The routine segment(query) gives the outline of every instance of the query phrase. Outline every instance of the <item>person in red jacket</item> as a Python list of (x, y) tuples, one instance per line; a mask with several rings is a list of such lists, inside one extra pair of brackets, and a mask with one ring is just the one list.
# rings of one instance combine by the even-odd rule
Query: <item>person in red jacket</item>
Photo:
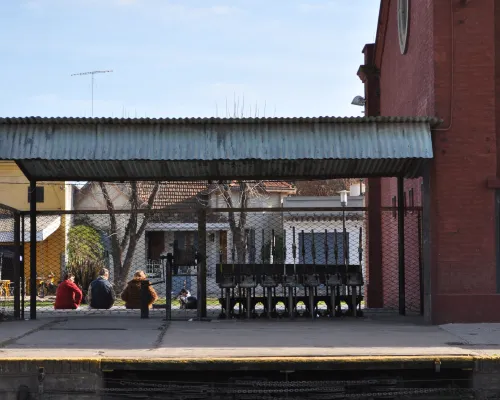
[(83, 295), (81, 290), (74, 282), (75, 278), (73, 274), (69, 273), (66, 273), (63, 282), (61, 282), (57, 288), (56, 294), (56, 298), (54, 306), (55, 309), (77, 309), (81, 303)]

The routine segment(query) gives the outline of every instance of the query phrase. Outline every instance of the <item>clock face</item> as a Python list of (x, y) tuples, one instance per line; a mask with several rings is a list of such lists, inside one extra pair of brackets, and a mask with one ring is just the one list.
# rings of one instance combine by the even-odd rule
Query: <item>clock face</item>
[(398, 30), (399, 42), (401, 54), (405, 54), (407, 49), (408, 41), (409, 22), (409, 18), (410, 0), (398, 0), (397, 18), (398, 26)]

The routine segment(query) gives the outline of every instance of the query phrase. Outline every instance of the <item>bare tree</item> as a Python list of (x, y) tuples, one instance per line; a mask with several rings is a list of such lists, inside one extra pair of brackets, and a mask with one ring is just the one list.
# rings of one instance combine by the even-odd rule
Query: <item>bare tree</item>
[[(234, 211), (228, 211), (228, 220), (236, 253), (237, 261), (239, 263), (244, 263), (246, 259), (247, 239), (246, 231), (247, 217), (247, 211), (241, 210), (237, 219)], [(249, 205), (249, 201), (252, 191), (250, 183), (243, 181), (238, 181), (237, 183), (239, 187), (239, 197), (238, 206), (242, 209), (247, 209)], [(228, 208), (235, 208), (230, 184), (225, 183), (217, 185), (217, 189), (221, 194)]]
[[(110, 230), (109, 234), (111, 241), (111, 249), (113, 261), (113, 272), (114, 282), (117, 288), (123, 288), (127, 281), (135, 252), (138, 242), (142, 236), (153, 213), (146, 211), (138, 212), (142, 209), (151, 210), (160, 186), (160, 182), (155, 182), (146, 203), (139, 197), (137, 186), (137, 182), (130, 182), (130, 194), (129, 198), (130, 206), (130, 214), (128, 214), (128, 220), (123, 233), (120, 230), (117, 222), (115, 206), (110, 196), (105, 183), (100, 182), (99, 185), (102, 193), (105, 200), (110, 219)], [(142, 213), (142, 220), (139, 224), (139, 217)]]
[[(208, 206), (207, 201), (211, 195), (220, 196), (224, 202), (225, 206), (229, 209), (227, 218), (232, 238), (232, 242), (235, 252), (235, 261), (239, 263), (245, 263), (247, 252), (247, 234), (248, 212), (247, 210), (250, 206), (250, 200), (258, 198), (265, 198), (267, 193), (264, 185), (262, 181), (252, 181), (236, 180), (234, 181), (226, 181), (221, 183), (211, 184), (207, 192), (208, 196), (198, 197), (198, 201), (204, 206)], [(238, 193), (238, 196), (233, 196), (234, 191)], [(236, 207), (239, 211), (233, 211)]]
[(328, 180), (302, 181), (295, 182), (297, 191), (295, 195), (302, 196), (337, 196), (341, 190), (348, 190), (352, 184), (359, 183), (360, 179), (332, 179)]
[[(247, 250), (247, 231), (248, 213), (246, 210), (250, 205), (250, 199), (265, 196), (266, 192), (265, 187), (262, 181), (254, 181), (236, 180), (212, 185), (209, 192), (221, 196), (228, 208), (239, 208), (242, 210), (237, 212), (231, 211), (228, 212), (228, 220), (235, 250), (236, 261), (239, 263), (245, 263)], [(252, 110), (252, 105), (246, 105), (244, 95), (241, 99), (234, 94), (233, 103), (233, 110), (229, 110), (227, 98), (225, 105), (225, 114), (226, 118), (232, 117), (237, 118), (242, 118), (246, 115), (252, 116), (256, 118), (260, 117), (260, 109), (257, 103)], [(239, 193), (238, 199), (235, 204), (232, 194), (232, 188), (237, 188)], [(265, 103), (263, 109), (263, 116), (265, 116), (267, 104)], [(218, 106), (216, 103), (216, 115), (218, 118)]]

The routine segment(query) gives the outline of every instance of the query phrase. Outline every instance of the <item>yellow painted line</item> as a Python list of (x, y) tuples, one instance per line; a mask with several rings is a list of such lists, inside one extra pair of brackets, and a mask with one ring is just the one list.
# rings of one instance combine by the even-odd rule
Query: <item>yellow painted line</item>
[(482, 358), (473, 356), (441, 356), (438, 355), (434, 356), (349, 356), (327, 357), (232, 357), (198, 358), (137, 358), (107, 358), (102, 360), (103, 362), (114, 363), (141, 363), (145, 362), (158, 363), (178, 363), (180, 364), (193, 363), (277, 363), (281, 362), (306, 363), (358, 363), (381, 362), (407, 362), (424, 361), (435, 362), (436, 360), (447, 361), (473, 361)]
[(126, 358), (88, 357), (0, 357), (0, 363), (5, 362), (39, 362), (43, 361), (74, 362), (109, 363), (124, 364), (155, 363), (162, 364), (216, 363), (314, 363), (366, 363), (375, 362), (382, 363), (405, 362), (468, 362), (489, 360), (490, 361), (500, 361), (500, 354), (496, 355), (438, 355), (414, 356), (355, 356), (295, 357), (291, 356), (275, 357), (207, 357), (167, 358), (145, 357)]
[(0, 362), (27, 362), (44, 361), (77, 362), (91, 362), (100, 363), (104, 358), (97, 358), (75, 357), (74, 358), (68, 357), (0, 357)]

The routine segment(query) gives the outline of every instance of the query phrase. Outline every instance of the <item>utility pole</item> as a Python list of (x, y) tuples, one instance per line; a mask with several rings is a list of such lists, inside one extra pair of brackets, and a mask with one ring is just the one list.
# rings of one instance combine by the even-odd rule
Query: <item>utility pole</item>
[(73, 74), (71, 76), (91, 75), (91, 102), (91, 114), (93, 117), (93, 108), (94, 88), (94, 75), (96, 74), (109, 73), (113, 72), (113, 70), (97, 70), (95, 71), (85, 72)]

